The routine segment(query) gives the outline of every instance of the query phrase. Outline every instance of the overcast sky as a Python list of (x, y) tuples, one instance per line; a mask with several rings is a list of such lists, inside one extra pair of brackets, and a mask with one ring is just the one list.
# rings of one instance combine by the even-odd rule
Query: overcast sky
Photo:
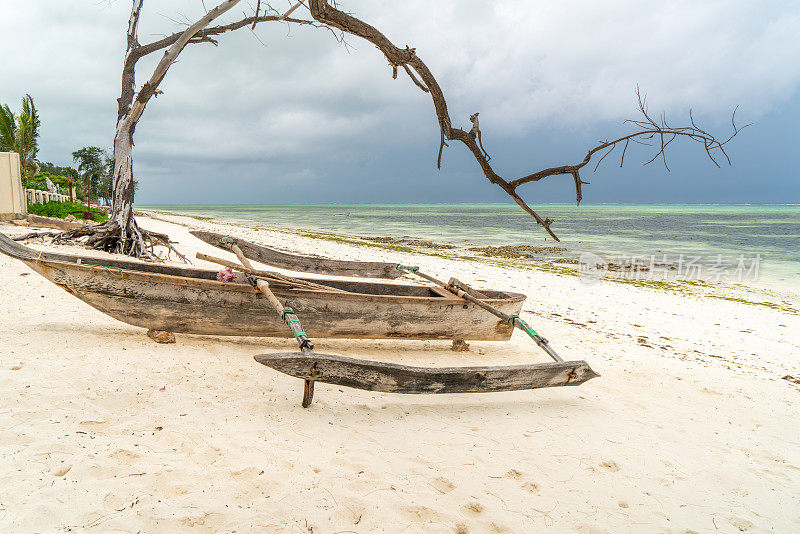
[[(635, 117), (635, 87), (639, 83), (654, 112), (664, 111), (675, 125), (687, 120), (690, 107), (707, 128), (722, 135), (730, 129), (730, 112), (739, 104), (738, 121), (755, 123), (730, 144), (733, 166), (717, 169), (704, 157), (701, 145), (673, 144), (669, 174), (662, 165), (641, 166), (649, 157), (643, 147), (630, 148), (623, 170), (610, 156), (595, 174), (587, 171), (586, 202), (800, 202), (797, 123), (800, 117), (800, 8), (797, 1), (716, 0), (655, 2), (636, 0), (453, 0), (389, 2), (344, 0), (339, 5), (382, 30), (396, 44), (414, 46), (442, 85), (455, 125), (468, 128), (468, 115), (479, 110), (484, 143), (499, 174), (512, 178), (546, 167), (580, 161), (593, 142), (627, 132), (623, 119)], [(140, 183), (137, 203), (450, 202), (505, 202), (504, 194), (488, 183), (464, 147), (454, 144), (445, 151), (442, 171), (435, 170), (439, 134), (431, 100), (401, 73), (395, 81), (386, 60), (372, 45), (351, 36), (345, 48), (324, 30), (271, 23), (221, 36), (218, 48), (208, 44), (189, 45), (166, 77), (161, 95), (150, 103), (135, 133), (135, 174)], [(71, 165), (71, 152), (85, 145), (112, 146), (130, 0), (81, 0), (0, 0), (0, 102), (17, 109), (25, 92), (34, 96), (42, 122), (39, 160)], [(139, 39), (144, 43), (172, 32), (204, 13), (201, 0), (144, 0)], [(573, 201), (571, 179), (553, 176), (547, 183), (529, 184), (522, 193), (531, 203)], [(149, 77), (157, 57), (138, 62), (137, 84)], [(244, 1), (223, 18), (228, 22), (253, 9)]]

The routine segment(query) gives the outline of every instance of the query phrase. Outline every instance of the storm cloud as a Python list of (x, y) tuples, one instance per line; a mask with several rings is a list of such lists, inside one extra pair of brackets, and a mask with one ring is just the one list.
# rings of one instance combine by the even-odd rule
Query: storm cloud
[[(726, 131), (733, 108), (740, 104), (739, 121), (756, 123), (732, 147), (735, 167), (718, 170), (692, 145), (675, 146), (672, 173), (657, 167), (642, 168), (643, 153), (622, 171), (613, 162), (600, 168), (584, 196), (590, 201), (798, 202), (797, 170), (786, 140), (800, 109), (800, 14), (796, 2), (714, 1), (495, 1), (410, 1), (399, 3), (348, 1), (342, 7), (381, 29), (395, 44), (415, 46), (443, 87), (454, 123), (465, 127), (469, 114), (480, 110), (484, 141), (500, 173), (510, 176), (581, 159), (592, 142), (626, 131), (622, 121), (635, 115), (635, 86), (641, 86), (654, 110), (664, 110), (675, 123), (685, 119), (690, 109), (713, 130)], [(221, 36), (218, 48), (206, 43), (188, 46), (162, 84), (164, 94), (151, 101), (136, 131), (135, 162), (139, 203), (378, 202), (504, 201), (459, 145), (446, 150), (442, 171), (434, 169), (439, 135), (430, 99), (401, 73), (394, 81), (387, 61), (371, 44), (350, 36), (343, 46), (326, 30), (270, 23)], [(111, 146), (130, 2), (0, 0), (0, 49), (6, 51), (0, 71), (0, 102), (16, 107), (25, 92), (34, 95), (43, 123), (40, 160), (68, 164), (73, 150), (85, 145)], [(144, 2), (139, 41), (146, 42), (173, 32), (204, 11), (200, 0), (152, 0)], [(525, 193), (533, 201), (570, 201), (569, 181), (552, 177), (551, 183), (529, 186)], [(136, 82), (144, 82), (159, 55), (140, 61)], [(224, 17), (230, 21), (253, 7), (243, 3)]]

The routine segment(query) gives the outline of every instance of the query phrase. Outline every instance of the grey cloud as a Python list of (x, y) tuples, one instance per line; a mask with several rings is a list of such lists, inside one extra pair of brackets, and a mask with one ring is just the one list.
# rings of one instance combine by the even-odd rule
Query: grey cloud
[[(678, 1), (655, 3), (627, 0), (592, 1), (468, 0), (384, 2), (346, 1), (344, 8), (375, 24), (399, 45), (414, 45), (443, 85), (455, 124), (467, 125), (467, 115), (479, 110), (490, 152), (511, 143), (522, 150), (494, 159), (505, 173), (530, 170), (532, 154), (523, 147), (541, 147), (543, 137), (563, 138), (564, 153), (574, 157), (585, 144), (595, 141), (598, 128), (621, 121), (635, 111), (633, 89), (639, 82), (656, 108), (683, 115), (690, 106), (714, 125), (724, 125), (734, 104), (743, 104), (743, 118), (756, 119), (792, 98), (800, 84), (800, 17), (794, 1)], [(446, 154), (444, 171), (433, 169), (438, 133), (430, 100), (401, 73), (394, 81), (385, 59), (372, 45), (351, 37), (349, 51), (324, 30), (269, 24), (257, 28), (258, 40), (246, 30), (221, 36), (219, 46), (193, 45), (183, 53), (163, 83), (164, 94), (151, 102), (136, 132), (136, 168), (143, 198), (156, 198), (190, 184), (199, 200), (221, 173), (231, 173), (244, 182), (278, 183), (281, 177), (293, 177), (324, 198), (358, 190), (356, 178), (375, 186), (374, 198), (397, 187), (400, 176), (433, 192), (468, 183), (477, 199), (489, 192), (473, 165), (454, 149)], [(24, 53), (5, 54), (0, 83), (0, 101), (15, 106), (26, 91), (34, 94), (44, 122), (41, 159), (67, 163), (73, 150), (85, 144), (111, 146), (129, 2), (1, 0), (0, 49), (14, 50), (25, 42)], [(146, 0), (140, 41), (154, 40), (179, 28), (172, 19), (195, 18), (203, 10), (200, 0)], [(136, 81), (143, 84), (157, 57), (141, 62)], [(225, 17), (230, 21), (248, 7), (241, 7)]]

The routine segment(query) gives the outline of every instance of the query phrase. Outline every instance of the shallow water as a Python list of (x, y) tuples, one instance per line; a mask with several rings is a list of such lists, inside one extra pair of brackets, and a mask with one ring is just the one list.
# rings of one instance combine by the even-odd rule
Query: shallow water
[[(760, 281), (800, 287), (800, 205), (584, 205), (580, 206), (552, 204), (533, 207), (541, 216), (555, 219), (553, 229), (568, 250), (564, 257), (577, 257), (586, 252), (594, 253), (606, 261), (623, 262), (634, 260), (646, 264), (654, 260), (682, 267), (691, 262), (699, 277), (737, 282)], [(514, 204), (464, 204), (338, 205), (151, 205), (144, 208), (250, 223), (257, 223), (364, 236), (409, 237), (464, 246), (533, 244), (538, 245), (554, 245), (553, 240)]]

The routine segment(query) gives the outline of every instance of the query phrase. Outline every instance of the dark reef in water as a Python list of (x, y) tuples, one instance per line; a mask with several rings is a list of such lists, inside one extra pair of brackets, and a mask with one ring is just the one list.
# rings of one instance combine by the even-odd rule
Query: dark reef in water
[(554, 246), (511, 245), (513, 246), (502, 246), (496, 247), (492, 246), (478, 247), (472, 247), (467, 250), (481, 253), (485, 256), (507, 258), (511, 259), (528, 257), (533, 254), (564, 252), (568, 249), (564, 247)]
[(396, 244), (421, 247), (435, 249), (452, 249), (457, 248), (453, 245), (434, 242), (408, 238), (378, 237), (365, 237), (363, 236), (359, 239), (377, 243)]

